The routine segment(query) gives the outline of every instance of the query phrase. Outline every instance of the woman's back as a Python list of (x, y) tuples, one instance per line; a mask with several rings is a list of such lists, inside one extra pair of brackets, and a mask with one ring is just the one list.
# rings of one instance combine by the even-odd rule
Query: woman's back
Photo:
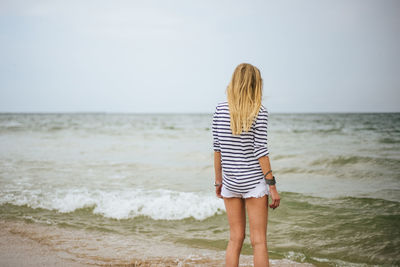
[(260, 109), (248, 132), (242, 131), (241, 135), (233, 135), (231, 128), (231, 119), (228, 102), (222, 102), (217, 105), (213, 119), (213, 142), (214, 151), (220, 151), (223, 174), (223, 185), (232, 192), (245, 193), (256, 187), (263, 179), (263, 173), (257, 158), (269, 155), (267, 144), (267, 136), (268, 114), (267, 110), (261, 105)]
[(262, 105), (262, 80), (260, 72), (255, 66), (244, 62), (236, 67), (231, 80), (227, 88), (227, 101), (218, 104), (214, 113), (212, 126), (214, 155), (215, 187), (216, 197), (223, 198), (230, 229), (230, 236), (226, 252), (226, 266), (238, 266), (240, 254), (245, 236), (246, 222), (246, 212), (249, 219), (250, 237), (253, 248), (254, 258), (254, 266), (269, 266), (269, 259), (266, 238), (268, 214), (269, 194), (272, 201), (269, 207), (274, 209), (279, 206), (280, 199), (276, 187), (268, 155), (267, 140), (268, 112)]

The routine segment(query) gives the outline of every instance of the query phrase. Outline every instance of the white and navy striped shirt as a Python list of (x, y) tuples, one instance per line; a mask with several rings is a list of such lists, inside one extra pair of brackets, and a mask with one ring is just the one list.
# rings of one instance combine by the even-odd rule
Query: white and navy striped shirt
[(263, 178), (263, 173), (257, 158), (269, 155), (267, 143), (268, 112), (265, 107), (261, 105), (260, 110), (249, 131), (243, 132), (239, 135), (233, 135), (230, 126), (230, 116), (228, 102), (225, 101), (217, 105), (213, 118), (212, 130), (213, 134), (213, 150), (221, 152), (221, 162), (223, 174), (223, 185), (231, 191), (239, 193), (246, 193), (255, 187)]

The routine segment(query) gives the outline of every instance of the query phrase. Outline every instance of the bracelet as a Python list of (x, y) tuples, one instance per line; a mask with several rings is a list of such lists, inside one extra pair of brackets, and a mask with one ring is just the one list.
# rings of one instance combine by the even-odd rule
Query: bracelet
[(217, 187), (221, 185), (222, 185), (222, 183), (218, 183), (214, 182), (214, 186)]
[(276, 183), (275, 177), (274, 175), (272, 179), (267, 179), (265, 178), (266, 183), (269, 185), (275, 185)]
[(265, 172), (264, 177), (265, 179), (267, 175), (272, 172), (272, 169), (270, 170), (266, 173)]

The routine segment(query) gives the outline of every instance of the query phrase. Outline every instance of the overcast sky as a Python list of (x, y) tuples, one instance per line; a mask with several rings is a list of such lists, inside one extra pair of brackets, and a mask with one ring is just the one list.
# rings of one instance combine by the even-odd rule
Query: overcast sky
[(207, 0), (199, 1), (184, 0), (180, 1), (70, 1), (36, 1), (0, 0), (0, 112), (213, 112), (217, 103), (226, 99), (225, 91), (235, 67), (242, 62), (252, 63), (260, 69), (264, 82), (264, 104), (271, 113), (286, 112), (400, 112), (400, 1), (381, 0), (315, 1), (226, 1)]

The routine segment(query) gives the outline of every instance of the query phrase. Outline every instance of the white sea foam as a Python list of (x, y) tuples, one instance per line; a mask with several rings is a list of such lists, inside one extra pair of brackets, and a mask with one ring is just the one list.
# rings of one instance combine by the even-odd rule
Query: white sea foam
[(224, 210), (223, 202), (210, 194), (204, 194), (192, 192), (182, 192), (160, 189), (151, 191), (147, 190), (137, 189), (118, 191), (112, 191), (80, 189), (59, 189), (52, 192), (44, 192), (40, 190), (25, 190), (18, 193), (4, 192), (0, 192), (0, 204), (10, 203), (16, 205), (26, 205), (33, 208), (40, 208), (54, 210), (63, 213), (72, 212), (77, 209), (88, 207), (94, 207), (93, 212), (109, 218), (122, 219), (134, 218), (141, 215), (150, 217), (157, 220), (178, 220), (192, 217), (198, 220), (202, 220), (217, 214), (221, 214)]
[(0, 127), (9, 128), (13, 128), (22, 126), (22, 124), (21, 123), (17, 121), (12, 120), (10, 121), (1, 121), (0, 123)]

